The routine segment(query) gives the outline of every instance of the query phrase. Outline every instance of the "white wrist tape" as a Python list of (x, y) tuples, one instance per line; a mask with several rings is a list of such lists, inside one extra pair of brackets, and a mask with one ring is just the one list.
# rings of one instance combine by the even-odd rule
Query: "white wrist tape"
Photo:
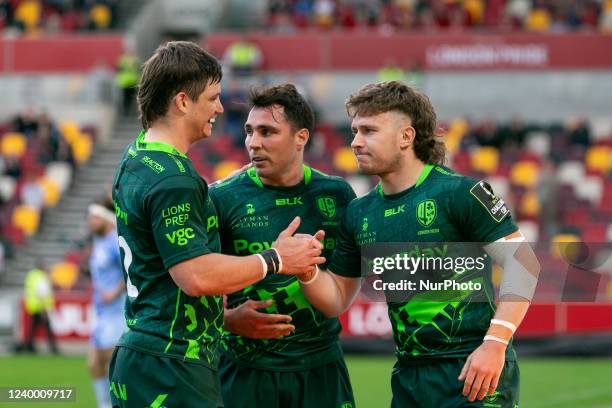
[(490, 323), (492, 325), (498, 325), (503, 326), (511, 330), (513, 334), (514, 334), (517, 329), (516, 325), (508, 321), (503, 320), (499, 319), (492, 319)]
[(503, 339), (496, 336), (490, 335), (485, 335), (483, 339), (483, 341), (488, 341), (486, 340), (494, 341), (507, 345), (510, 343), (508, 341)]
[(282, 260), (282, 258), (280, 254), (276, 248), (272, 247), (271, 249), (275, 251), (279, 261), (278, 269), (276, 273), (278, 273), (277, 274), (282, 272), (283, 265)]
[(260, 279), (264, 279), (266, 277), (268, 269), (267, 264), (265, 260), (262, 255), (258, 254), (254, 254), (260, 259), (262, 266), (262, 278)]

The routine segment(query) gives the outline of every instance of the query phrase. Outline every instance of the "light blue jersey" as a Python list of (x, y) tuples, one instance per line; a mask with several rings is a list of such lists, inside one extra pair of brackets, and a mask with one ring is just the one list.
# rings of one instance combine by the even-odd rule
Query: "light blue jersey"
[(124, 279), (120, 256), (117, 232), (113, 230), (104, 236), (94, 238), (90, 262), (90, 268), (93, 286), (93, 302), (96, 314), (96, 319), (92, 335), (92, 341), (97, 348), (113, 348), (126, 327), (125, 325), (124, 308), (126, 297), (125, 293), (108, 303), (102, 303), (103, 294), (115, 290), (120, 283)]
[(103, 293), (114, 291), (124, 278), (121, 262), (117, 232), (114, 230), (103, 236), (94, 238), (92, 251), (90, 261), (90, 268), (93, 284), (93, 301), (97, 315), (118, 314), (123, 318), (123, 314), (125, 299), (125, 295), (120, 296), (110, 303), (104, 303), (101, 301)]

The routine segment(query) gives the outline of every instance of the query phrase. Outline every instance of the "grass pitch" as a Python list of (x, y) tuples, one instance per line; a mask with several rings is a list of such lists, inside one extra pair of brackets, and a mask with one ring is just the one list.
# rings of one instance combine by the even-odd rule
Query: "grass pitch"
[[(530, 359), (520, 359), (521, 379), (521, 408), (612, 408), (612, 359)], [(77, 402), (53, 403), (0, 403), (0, 407), (35, 408), (56, 408), (60, 406), (68, 408), (96, 408), (92, 384), (87, 371), (84, 357), (24, 356), (0, 356), (0, 387), (70, 386), (76, 389)], [(388, 408), (391, 396), (389, 381), (394, 360), (393, 356), (348, 356), (347, 360), (358, 408)]]

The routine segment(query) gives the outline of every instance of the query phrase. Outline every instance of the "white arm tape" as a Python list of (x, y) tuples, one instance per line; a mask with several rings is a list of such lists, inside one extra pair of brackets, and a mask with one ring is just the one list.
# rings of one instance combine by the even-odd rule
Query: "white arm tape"
[(483, 341), (485, 341), (489, 340), (494, 341), (507, 345), (509, 344), (509, 341), (507, 341), (503, 339), (496, 336), (490, 335), (485, 335), (483, 339)]
[(278, 269), (276, 273), (278, 274), (281, 273), (283, 267), (282, 258), (279, 252), (276, 248), (272, 247), (271, 249), (275, 251), (277, 256), (279, 260), (279, 264)]
[(499, 325), (507, 328), (511, 330), (513, 334), (516, 331), (517, 327), (512, 323), (508, 321), (504, 320), (496, 319), (492, 319), (490, 323), (492, 325)]
[(264, 279), (267, 275), (267, 265), (265, 260), (262, 255), (258, 254), (254, 254), (260, 259), (261, 265), (262, 263), (263, 270), (262, 279)]
[(538, 282), (537, 275), (538, 271), (529, 271), (515, 256), (517, 249), (524, 243), (525, 238), (523, 236), (507, 240), (503, 238), (489, 244), (484, 247), (485, 250), (497, 264), (503, 267), (503, 275), (499, 293), (500, 298), (506, 295), (515, 295), (530, 301), (533, 297)]

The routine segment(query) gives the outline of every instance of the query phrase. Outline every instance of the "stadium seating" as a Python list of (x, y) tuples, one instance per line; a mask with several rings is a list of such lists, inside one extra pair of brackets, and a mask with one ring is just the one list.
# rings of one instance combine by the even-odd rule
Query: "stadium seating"
[(612, 26), (612, 5), (610, 1), (572, 2), (543, 2), (535, 0), (486, 1), (480, 0), (446, 1), (441, 0), (425, 1), (394, 0), (382, 2), (348, 2), (332, 0), (299, 1), (285, 0), (269, 0), (266, 26), (272, 30), (285, 31), (296, 28), (301, 29), (311, 28), (328, 29), (339, 27), (346, 29), (353, 29), (361, 27), (377, 27), (386, 30), (390, 29), (430, 31), (468, 29), (524, 30), (534, 32), (563, 31), (581, 29), (594, 29), (610, 30)]
[[(0, 229), (3, 235), (2, 245), (22, 245), (26, 238), (36, 233), (44, 209), (56, 206), (61, 196), (69, 187), (72, 177), (74, 166), (86, 163), (91, 155), (94, 135), (83, 132), (83, 128), (73, 122), (64, 122), (58, 127), (44, 115), (36, 115), (28, 111), (16, 116), (13, 120), (0, 124), (0, 183)], [(47, 134), (43, 131), (48, 129), (52, 129)]]
[(117, 0), (100, 0), (77, 2), (65, 2), (38, 0), (13, 0), (4, 2), (1, 6), (5, 9), (0, 11), (0, 29), (18, 31), (28, 34), (38, 34), (42, 31), (56, 32), (61, 31), (94, 30), (98, 31), (112, 29), (115, 21), (114, 6)]

